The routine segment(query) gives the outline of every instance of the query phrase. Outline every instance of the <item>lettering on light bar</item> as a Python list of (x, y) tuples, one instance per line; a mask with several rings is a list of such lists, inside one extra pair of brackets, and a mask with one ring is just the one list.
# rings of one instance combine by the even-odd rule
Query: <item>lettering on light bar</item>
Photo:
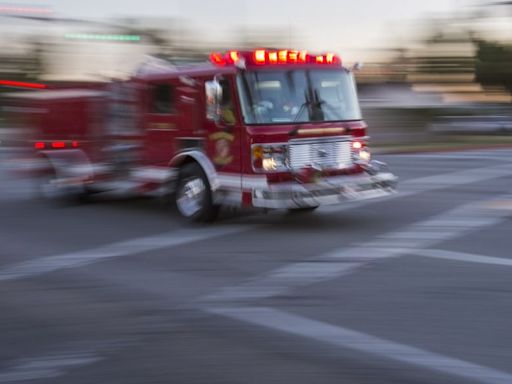
[(341, 60), (338, 56), (332, 53), (328, 53), (320, 55), (314, 55), (310, 54), (306, 51), (290, 50), (273, 50), (260, 49), (250, 52), (246, 52), (230, 51), (224, 54), (216, 52), (211, 54), (210, 59), (213, 64), (219, 66), (235, 65), (244, 60), (252, 64), (259, 65), (272, 65), (295, 64), (307, 64), (330, 65), (341, 66)]
[(7, 80), (0, 80), (0, 86), (4, 86), (20, 88), (41, 89), (45, 89), (48, 87), (44, 84), (34, 83), (15, 81)]

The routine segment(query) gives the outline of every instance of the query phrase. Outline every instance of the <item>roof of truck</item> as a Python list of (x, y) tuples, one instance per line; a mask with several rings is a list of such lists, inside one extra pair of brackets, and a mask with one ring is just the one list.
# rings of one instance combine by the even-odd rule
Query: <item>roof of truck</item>
[(236, 68), (219, 68), (208, 61), (187, 63), (185, 64), (175, 65), (166, 60), (150, 57), (139, 67), (133, 78), (147, 80), (156, 80), (168, 78), (174, 78), (182, 76), (198, 76), (215, 74), (232, 73), (236, 72)]

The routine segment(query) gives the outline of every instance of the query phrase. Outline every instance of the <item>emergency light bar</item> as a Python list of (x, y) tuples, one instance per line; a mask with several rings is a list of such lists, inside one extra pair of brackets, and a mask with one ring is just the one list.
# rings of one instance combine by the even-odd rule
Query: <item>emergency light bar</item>
[(259, 65), (308, 64), (328, 65), (335, 66), (341, 66), (341, 59), (336, 55), (332, 53), (328, 53), (321, 55), (313, 55), (304, 50), (303, 51), (291, 50), (270, 50), (261, 49), (250, 52), (229, 51), (226, 53), (215, 52), (210, 55), (210, 59), (213, 64), (221, 67), (243, 63)]

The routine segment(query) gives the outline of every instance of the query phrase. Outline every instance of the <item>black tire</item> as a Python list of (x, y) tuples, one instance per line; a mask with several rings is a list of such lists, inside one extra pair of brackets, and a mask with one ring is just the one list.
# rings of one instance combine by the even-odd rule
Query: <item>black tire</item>
[(188, 221), (199, 223), (213, 222), (218, 216), (219, 210), (219, 206), (214, 204), (211, 188), (208, 179), (200, 165), (196, 163), (188, 163), (181, 168), (176, 190), (174, 195), (176, 208), (179, 214)]

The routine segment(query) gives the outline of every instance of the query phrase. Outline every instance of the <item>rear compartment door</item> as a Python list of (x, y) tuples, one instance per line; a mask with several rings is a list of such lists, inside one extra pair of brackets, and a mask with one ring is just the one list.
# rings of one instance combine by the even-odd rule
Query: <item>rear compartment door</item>
[(179, 84), (177, 79), (168, 79), (150, 83), (147, 90), (146, 111), (144, 122), (144, 128), (146, 135), (144, 162), (149, 165), (158, 165), (167, 166), (175, 150), (174, 145), (174, 140), (183, 128), (184, 124), (184, 114), (180, 107), (178, 90)]

